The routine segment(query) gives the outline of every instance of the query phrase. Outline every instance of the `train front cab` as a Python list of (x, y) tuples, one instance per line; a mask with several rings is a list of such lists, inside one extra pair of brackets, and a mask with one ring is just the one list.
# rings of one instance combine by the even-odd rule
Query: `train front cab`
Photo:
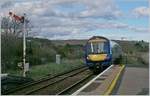
[(91, 69), (94, 71), (100, 71), (104, 68), (102, 67), (109, 66), (111, 63), (112, 56), (110, 48), (110, 44), (109, 40), (103, 39), (101, 40), (98, 41), (98, 40), (93, 41), (95, 40), (88, 41), (85, 47), (86, 47), (85, 53), (86, 53), (85, 55), (86, 65)]

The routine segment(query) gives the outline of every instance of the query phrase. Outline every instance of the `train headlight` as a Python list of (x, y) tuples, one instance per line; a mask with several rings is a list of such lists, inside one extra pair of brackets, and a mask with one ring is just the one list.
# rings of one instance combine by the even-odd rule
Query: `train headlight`
[(89, 57), (87, 55), (87, 60), (89, 60)]

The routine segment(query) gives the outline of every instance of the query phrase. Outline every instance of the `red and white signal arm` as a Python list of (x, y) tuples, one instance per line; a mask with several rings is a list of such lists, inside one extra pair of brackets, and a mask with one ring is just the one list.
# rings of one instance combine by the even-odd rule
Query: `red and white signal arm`
[(11, 13), (13, 12), (9, 12), (9, 16), (15, 20), (18, 21), (22, 23), (24, 22), (24, 16), (16, 16), (18, 15)]

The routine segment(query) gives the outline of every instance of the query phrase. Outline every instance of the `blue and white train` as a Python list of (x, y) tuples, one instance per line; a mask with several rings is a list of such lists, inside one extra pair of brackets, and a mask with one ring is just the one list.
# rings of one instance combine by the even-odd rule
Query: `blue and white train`
[(99, 72), (104, 69), (103, 68), (111, 65), (112, 64), (118, 64), (122, 62), (120, 62), (123, 54), (121, 47), (115, 42), (108, 39), (104, 37), (98, 36), (94, 36), (88, 40), (85, 46), (85, 57), (86, 65), (95, 72)]

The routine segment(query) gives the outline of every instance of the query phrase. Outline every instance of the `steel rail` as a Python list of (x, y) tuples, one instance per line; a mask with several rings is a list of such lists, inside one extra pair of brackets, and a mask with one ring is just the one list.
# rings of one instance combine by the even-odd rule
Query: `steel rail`
[[(84, 78), (76, 82), (63, 90), (56, 94), (57, 95), (64, 95), (64, 93), (65, 93), (71, 89), (83, 82), (92, 76), (94, 75), (92, 73), (88, 75)], [(66, 95), (67, 94), (65, 94), (65, 95)]]
[(65, 72), (62, 73), (54, 76), (52, 77), (44, 77), (34, 82), (25, 83), (25, 84), (18, 86), (18, 87), (11, 90), (5, 90), (7, 91), (2, 94), (6, 95), (9, 94), (14, 93), (25, 88), (30, 87), (42, 82), (52, 79), (56, 78), (62, 75), (68, 74), (72, 72), (80, 69), (85, 68), (85, 66), (81, 66), (83, 67), (76, 68), (72, 70)]
[(55, 81), (47, 84), (45, 85), (30, 91), (29, 91), (24, 94), (29, 95), (37, 91), (45, 88), (52, 85), (62, 81), (70, 77), (85, 71), (85, 70), (89, 70), (88, 69), (87, 67), (83, 69), (78, 72), (76, 72), (72, 74), (71, 74), (68, 76), (62, 77), (62, 78)]

